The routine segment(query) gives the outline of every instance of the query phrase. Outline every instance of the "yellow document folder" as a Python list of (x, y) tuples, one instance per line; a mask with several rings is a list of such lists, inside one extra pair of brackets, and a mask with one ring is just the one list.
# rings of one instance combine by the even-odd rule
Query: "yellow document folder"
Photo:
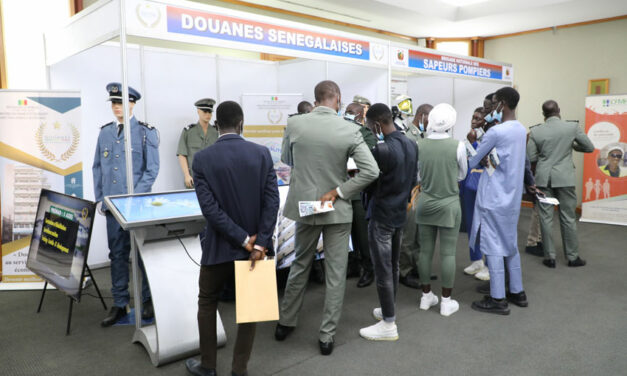
[(278, 298), (276, 278), (276, 264), (274, 259), (267, 260), (256, 261), (254, 270), (250, 271), (251, 261), (235, 261), (236, 308), (236, 323), (240, 323), (270, 321), (279, 320)]

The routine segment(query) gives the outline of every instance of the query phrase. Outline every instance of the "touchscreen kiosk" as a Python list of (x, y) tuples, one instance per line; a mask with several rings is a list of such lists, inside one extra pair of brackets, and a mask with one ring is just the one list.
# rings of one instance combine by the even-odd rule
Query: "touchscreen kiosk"
[[(144, 265), (151, 292), (155, 316), (155, 324), (141, 327), (141, 320), (136, 320), (137, 327), (132, 341), (142, 343), (147, 350), (155, 366), (193, 355), (199, 352), (199, 342), (197, 318), (198, 281), (200, 269), (196, 263), (200, 262), (202, 251), (198, 234), (203, 231), (206, 224), (194, 189), (168, 192), (130, 194), (104, 197), (104, 203), (106, 207), (124, 229), (130, 231)], [(222, 323), (218, 314), (217, 324), (218, 344), (223, 345), (227, 342)], [(134, 296), (140, 296), (139, 283), (133, 283)], [(139, 270), (133, 258), (133, 272)], [(136, 272), (133, 281), (141, 281)], [(140, 312), (140, 307), (136, 303), (136, 312)]]

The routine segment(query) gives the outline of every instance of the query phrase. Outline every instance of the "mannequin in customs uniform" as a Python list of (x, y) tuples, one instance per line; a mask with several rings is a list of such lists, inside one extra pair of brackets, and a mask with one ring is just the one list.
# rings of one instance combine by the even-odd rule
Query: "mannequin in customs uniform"
[[(102, 201), (105, 196), (123, 194), (127, 194), (125, 143), (123, 125), (122, 87), (120, 83), (111, 83), (106, 86), (111, 104), (115, 120), (101, 127), (97, 143), (93, 166), (92, 165), (96, 201)], [(123, 230), (103, 202), (102, 209), (106, 216), (108, 244), (110, 250), (112, 290), (114, 303), (108, 315), (100, 324), (104, 327), (113, 325), (130, 311), (129, 306), (130, 295), (128, 290), (129, 272), (130, 236), (128, 232)], [(150, 192), (159, 170), (159, 156), (158, 152), (159, 138), (157, 130), (149, 124), (137, 120), (132, 114), (135, 102), (141, 98), (141, 94), (129, 86), (129, 104), (130, 124), (133, 165), (134, 193)], [(140, 266), (144, 277), (142, 287), (142, 319), (151, 319), (154, 315), (150, 291), (145, 276), (143, 265), (140, 259)]]
[(193, 188), (193, 180), (191, 172), (191, 168), (194, 156), (197, 152), (215, 143), (218, 138), (218, 132), (215, 127), (209, 125), (212, 116), (215, 100), (210, 98), (204, 98), (195, 102), (199, 119), (197, 123), (191, 124), (184, 128), (180, 137), (177, 152), (179, 163), (184, 176), (185, 188)]

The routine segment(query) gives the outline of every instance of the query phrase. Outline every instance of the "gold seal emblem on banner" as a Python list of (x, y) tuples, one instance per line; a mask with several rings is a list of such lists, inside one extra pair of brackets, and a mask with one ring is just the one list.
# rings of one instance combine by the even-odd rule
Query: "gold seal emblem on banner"
[(46, 123), (42, 121), (35, 134), (35, 141), (40, 151), (45, 158), (53, 162), (67, 161), (78, 149), (80, 138), (80, 131), (72, 124), (68, 124), (65, 127), (57, 121), (52, 124), (52, 127), (48, 127)]

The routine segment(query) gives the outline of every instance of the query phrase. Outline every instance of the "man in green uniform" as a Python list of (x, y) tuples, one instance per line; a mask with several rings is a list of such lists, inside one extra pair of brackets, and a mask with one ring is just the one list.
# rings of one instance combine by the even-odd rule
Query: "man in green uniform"
[(212, 117), (213, 107), (216, 103), (214, 99), (208, 98), (204, 98), (195, 102), (199, 119), (197, 123), (191, 124), (184, 128), (180, 137), (177, 152), (179, 163), (184, 176), (185, 188), (193, 188), (193, 178), (191, 172), (191, 168), (194, 156), (199, 151), (216, 142), (218, 138), (218, 132), (215, 127), (209, 124)]
[[(568, 266), (573, 267), (585, 266), (585, 261), (578, 256), (578, 245), (575, 210), (577, 202), (575, 187), (575, 169), (572, 159), (572, 150), (588, 153), (594, 152), (594, 146), (578, 124), (561, 121), (559, 105), (554, 100), (548, 100), (542, 106), (545, 123), (530, 129), (530, 137), (527, 146), (527, 153), (531, 162), (537, 162), (536, 171), (536, 186), (548, 197), (556, 197), (559, 201), (559, 218), (565, 256), (568, 260)], [(540, 220), (545, 259), (542, 264), (550, 268), (555, 268), (555, 247), (551, 236), (554, 205), (539, 203)]]
[[(412, 201), (408, 209), (406, 225), (404, 226), (399, 263), (399, 281), (406, 286), (412, 288), (417, 289), (421, 286), (418, 277), (418, 260), (420, 248), (418, 240), (418, 224), (412, 219), (416, 217), (416, 203), (417, 189), (412, 190)], [(424, 138), (428, 123), (429, 114), (433, 106), (429, 104), (421, 104), (417, 109), (416, 115), (408, 128), (406, 135), (409, 139), (415, 142)], [(420, 150), (418, 157), (420, 160)]]
[(366, 98), (360, 95), (355, 95), (353, 98), (353, 103), (355, 103), (359, 104), (363, 106), (363, 116), (365, 117), (368, 110), (371, 105), (371, 102)]
[[(350, 200), (353, 208), (353, 221), (351, 231), (351, 235), (353, 247), (353, 252), (349, 254), (348, 269), (348, 277), (352, 276), (351, 270), (355, 270), (359, 278), (356, 286), (361, 288), (368, 286), (374, 282), (374, 273), (373, 266), (370, 255), (370, 250), (368, 238), (368, 225), (366, 219), (366, 213), (362, 201), (360, 193), (356, 193)], [(358, 125), (363, 138), (370, 151), (377, 144), (377, 140), (372, 132), (364, 126), (365, 117), (364, 105), (354, 102), (347, 106), (344, 117), (348, 120)], [(354, 177), (358, 170), (352, 170), (347, 167), (348, 171), (350, 177)]]
[[(295, 240), (295, 259), (291, 267), (280, 310), (280, 318), (275, 331), (275, 339), (282, 342), (295, 328), (303, 302), (307, 281), (319, 238), (323, 235), (326, 277), (326, 288), (323, 315), (318, 337), (321, 355), (329, 355), (333, 350), (335, 333), (341, 314), (345, 290), (348, 244), (352, 220), (352, 207), (349, 199), (357, 192), (362, 190), (378, 177), (379, 169), (359, 130), (358, 126), (339, 117), (341, 94), (338, 85), (332, 81), (321, 81), (314, 89), (316, 108), (310, 113), (289, 118), (282, 144), (282, 161), (293, 168), (291, 185), (284, 208), (284, 216), (296, 221)], [(299, 201), (332, 201), (335, 210), (301, 217), (299, 209)], [(353, 158), (359, 171), (354, 178), (347, 179), (347, 164), (349, 156)]]

